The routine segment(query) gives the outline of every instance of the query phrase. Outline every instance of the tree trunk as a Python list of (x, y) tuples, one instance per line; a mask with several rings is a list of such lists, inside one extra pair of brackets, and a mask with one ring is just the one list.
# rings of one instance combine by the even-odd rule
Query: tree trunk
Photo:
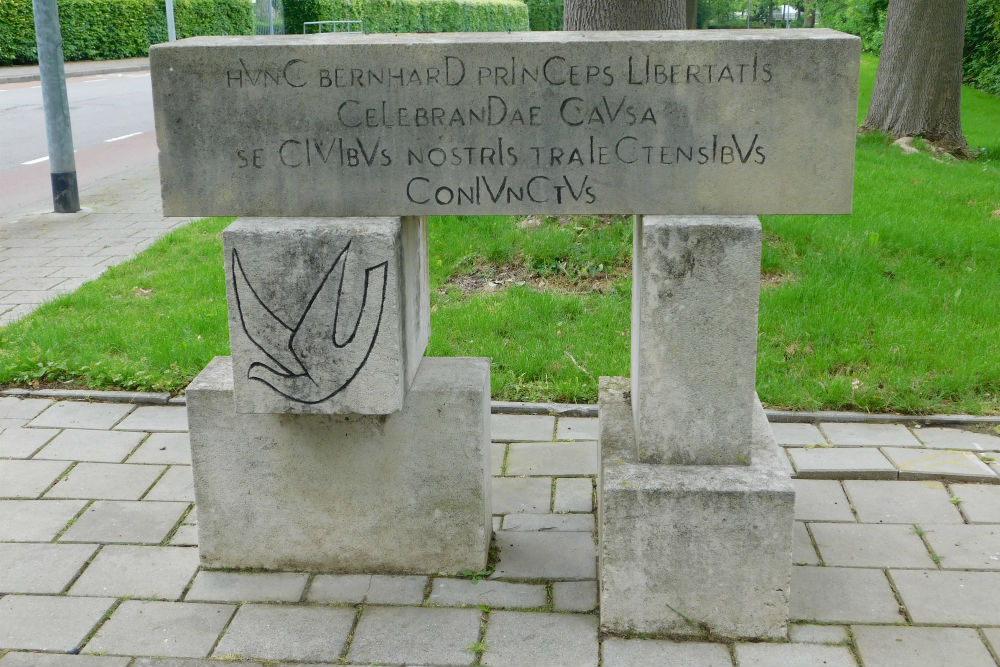
[(871, 101), (862, 129), (868, 131), (883, 131), (894, 137), (921, 135), (928, 142), (950, 153), (963, 157), (968, 155), (968, 146), (961, 129), (960, 105), (966, 0), (891, 0), (888, 7), (884, 42)]
[(690, 0), (564, 0), (564, 30), (654, 30), (685, 29), (687, 25), (687, 7)]
[(697, 10), (698, 6), (698, 0), (687, 0), (686, 5), (686, 17), (687, 23), (686, 27), (689, 29), (697, 29), (698, 25), (698, 14)]

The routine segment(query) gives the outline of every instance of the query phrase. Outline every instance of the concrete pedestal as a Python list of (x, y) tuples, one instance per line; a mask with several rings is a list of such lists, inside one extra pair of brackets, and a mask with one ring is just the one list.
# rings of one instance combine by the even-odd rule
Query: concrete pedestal
[(489, 364), (487, 359), (423, 358), (401, 411), (387, 416), (236, 414), (231, 360), (218, 356), (187, 388), (187, 398), (202, 564), (209, 567), (255, 568), (353, 573), (460, 573), (463, 569), (480, 570), (486, 565), (491, 529), (489, 445)]
[(752, 432), (752, 460), (749, 466), (692, 465), (688, 466), (642, 463), (637, 460), (628, 378), (601, 378), (600, 405), (599, 553), (601, 629), (608, 632), (781, 639), (786, 637), (794, 502), (794, 491), (759, 401), (754, 411)]

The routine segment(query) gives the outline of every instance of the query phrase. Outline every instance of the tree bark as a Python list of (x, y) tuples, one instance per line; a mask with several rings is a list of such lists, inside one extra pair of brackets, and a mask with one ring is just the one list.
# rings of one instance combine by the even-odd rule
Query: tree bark
[(963, 157), (968, 156), (968, 145), (962, 133), (960, 111), (962, 71), (962, 55), (967, 0), (891, 0), (888, 7), (884, 42), (871, 101), (862, 129), (866, 131), (882, 131), (894, 137), (921, 135), (928, 142), (950, 153)]
[(690, 0), (564, 0), (564, 30), (657, 30), (684, 29), (688, 26), (687, 19), (687, 7)]

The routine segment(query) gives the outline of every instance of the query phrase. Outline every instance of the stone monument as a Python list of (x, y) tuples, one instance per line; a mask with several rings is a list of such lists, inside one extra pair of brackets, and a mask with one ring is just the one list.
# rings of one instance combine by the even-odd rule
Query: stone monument
[(426, 222), (418, 216), (442, 214), (636, 213), (631, 379), (603, 378), (600, 389), (599, 571), (602, 629), (608, 632), (774, 638), (786, 635), (794, 492), (754, 390), (761, 231), (753, 214), (850, 212), (860, 41), (832, 30), (759, 31), (276, 36), (249, 38), (194, 38), (150, 49), (164, 207), (167, 215), (240, 215), (224, 236), (233, 359), (215, 359), (187, 390), (203, 560), (208, 565), (366, 572), (454, 572), (483, 565), (490, 534), (488, 443), (488, 364), (483, 360), (423, 358), (428, 332)]

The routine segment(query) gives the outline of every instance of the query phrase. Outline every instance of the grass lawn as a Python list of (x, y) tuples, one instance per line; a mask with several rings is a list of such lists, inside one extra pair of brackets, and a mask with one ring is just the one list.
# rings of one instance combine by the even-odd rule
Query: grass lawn
[[(858, 138), (853, 216), (771, 216), (762, 218), (765, 232), (759, 338), (758, 391), (766, 405), (792, 409), (855, 409), (871, 411), (1000, 413), (1000, 211), (1000, 126), (1000, 99), (966, 88), (963, 93), (963, 126), (971, 146), (985, 150), (977, 162), (956, 162), (925, 152), (907, 157), (880, 136)], [(597, 376), (628, 374), (631, 222), (620, 218), (528, 219), (491, 217), (478, 219), (434, 218), (431, 224), (432, 337), (429, 355), (491, 356), (494, 398), (513, 400), (595, 401)], [(228, 353), (220, 232), (229, 221), (209, 218), (174, 232), (137, 258), (0, 331), (0, 383), (10, 385), (57, 384), (180, 391), (213, 355)], [(867, 55), (862, 62), (861, 120), (870, 94), (877, 61)]]

